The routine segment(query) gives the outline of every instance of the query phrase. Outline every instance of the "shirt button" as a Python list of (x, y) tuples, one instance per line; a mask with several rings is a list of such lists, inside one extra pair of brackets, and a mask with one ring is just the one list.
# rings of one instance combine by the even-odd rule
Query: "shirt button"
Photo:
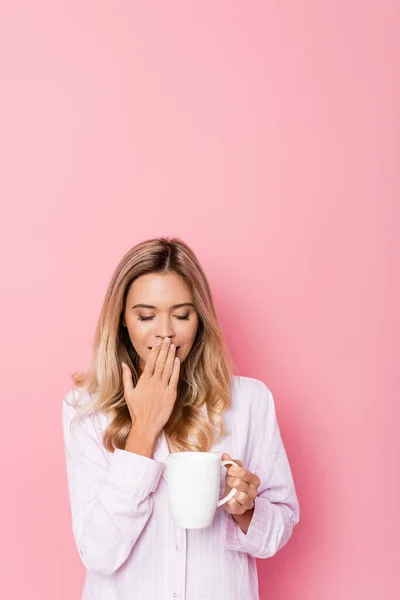
[(180, 549), (178, 545), (175, 546), (176, 551), (179, 551)]
[(175, 592), (174, 591), (173, 596), (174, 598), (178, 598), (178, 594)]

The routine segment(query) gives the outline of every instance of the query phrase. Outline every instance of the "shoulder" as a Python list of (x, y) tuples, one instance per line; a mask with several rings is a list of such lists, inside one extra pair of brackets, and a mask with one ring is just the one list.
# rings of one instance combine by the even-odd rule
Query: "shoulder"
[(235, 409), (241, 413), (245, 411), (249, 413), (251, 417), (255, 417), (266, 416), (270, 408), (274, 403), (273, 397), (271, 392), (267, 385), (261, 380), (255, 378), (244, 376), (232, 375), (231, 390), (232, 404)]
[(63, 410), (68, 412), (79, 411), (79, 409), (89, 405), (92, 401), (92, 395), (84, 388), (75, 386), (65, 393), (63, 398), (62, 403)]
[(232, 375), (231, 388), (232, 396), (251, 402), (265, 402), (271, 394), (270, 390), (263, 381), (255, 378), (244, 376)]
[(89, 426), (93, 423), (93, 414), (92, 410), (93, 400), (93, 395), (84, 388), (75, 386), (65, 393), (62, 402), (62, 419), (64, 424), (72, 424), (77, 425), (79, 424), (84, 427)]

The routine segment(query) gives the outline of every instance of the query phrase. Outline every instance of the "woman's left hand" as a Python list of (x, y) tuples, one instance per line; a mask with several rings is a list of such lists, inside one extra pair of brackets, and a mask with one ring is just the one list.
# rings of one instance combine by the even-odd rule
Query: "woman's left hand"
[(237, 492), (229, 501), (222, 505), (224, 509), (228, 514), (239, 515), (243, 514), (254, 507), (254, 501), (257, 496), (257, 489), (260, 484), (260, 480), (257, 475), (243, 468), (241, 460), (233, 459), (225, 452), (222, 456), (222, 460), (234, 460), (239, 466), (225, 465), (227, 470), (225, 480), (225, 489), (224, 496), (228, 494), (232, 488), (236, 488)]

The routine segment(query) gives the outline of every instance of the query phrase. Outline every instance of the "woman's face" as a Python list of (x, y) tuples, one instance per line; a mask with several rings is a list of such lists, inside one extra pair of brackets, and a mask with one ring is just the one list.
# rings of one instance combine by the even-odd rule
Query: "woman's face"
[(163, 274), (146, 274), (139, 277), (132, 284), (128, 292), (122, 322), (127, 328), (132, 345), (139, 356), (139, 366), (142, 371), (151, 349), (158, 340), (168, 337), (177, 348), (175, 355), (183, 362), (188, 355), (194, 342), (198, 327), (199, 319), (194, 307), (191, 292), (182, 279), (174, 271)]

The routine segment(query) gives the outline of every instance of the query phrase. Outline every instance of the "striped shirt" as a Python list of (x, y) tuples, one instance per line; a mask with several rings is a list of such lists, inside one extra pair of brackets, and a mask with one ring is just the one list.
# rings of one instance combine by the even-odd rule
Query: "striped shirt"
[[(76, 393), (83, 402), (90, 400), (90, 394), (82, 388), (75, 388), (67, 393), (63, 400), (62, 415), (68, 486), (73, 534), (79, 555), (87, 571), (81, 600), (259, 600), (256, 559), (272, 557), (290, 538), (294, 525), (299, 522), (299, 505), (287, 456), (278, 426), (273, 395), (262, 381), (248, 377), (233, 375), (231, 381), (231, 406), (224, 414), (227, 435), (211, 448), (209, 452), (228, 453), (234, 459), (241, 460), (244, 468), (256, 474), (260, 480), (252, 519), (246, 535), (231, 516), (221, 507), (217, 508), (212, 525), (203, 529), (183, 529), (175, 526), (169, 511), (167, 492), (166, 467), (169, 450), (164, 430), (157, 438), (152, 458), (120, 449), (110, 452), (103, 447), (101, 437), (110, 420), (103, 414), (90, 415), (76, 425), (70, 426), (76, 411), (72, 404)], [(220, 478), (220, 499), (224, 494), (226, 468), (222, 468)]]

